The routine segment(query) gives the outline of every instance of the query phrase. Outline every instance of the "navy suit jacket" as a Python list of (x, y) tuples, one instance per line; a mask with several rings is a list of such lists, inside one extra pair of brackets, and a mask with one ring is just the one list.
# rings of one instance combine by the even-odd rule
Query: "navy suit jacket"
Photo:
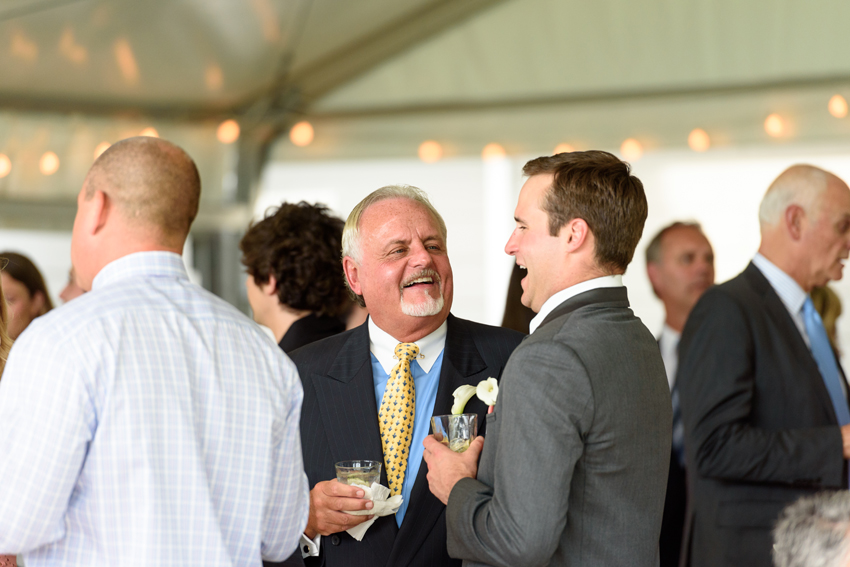
[[(357, 328), (308, 345), (291, 353), (305, 387), (301, 419), (301, 431), (304, 462), (311, 489), (317, 483), (335, 478), (334, 463), (342, 460), (357, 459), (383, 460), (369, 344), (368, 325), (364, 324)], [(446, 547), (445, 506), (430, 492), (426, 478), (427, 466), (423, 461), (420, 466), (403, 523), (398, 527), (394, 516), (379, 517), (359, 543), (344, 532), (322, 538), (320, 558), (307, 558), (306, 563), (331, 567), (435, 567), (460, 565), (459, 561), (449, 558)], [(453, 403), (453, 392), (460, 385), (477, 383), (489, 377), (499, 377), (510, 355), (524, 336), (514, 331), (480, 324), (448, 316), (447, 335), (434, 411), (434, 415), (449, 414)], [(476, 397), (467, 404), (466, 412), (479, 414), (479, 433), (483, 430), (487, 408)], [(382, 470), (382, 484), (387, 485), (386, 472)]]
[(762, 272), (751, 263), (741, 275), (704, 293), (690, 315), (680, 340), (677, 378), (684, 424), (689, 496), (685, 548), (692, 567), (736, 565), (771, 567), (771, 530), (782, 509), (800, 497), (823, 490), (848, 488), (840, 431), (828, 392), (816, 363), (788, 311)]

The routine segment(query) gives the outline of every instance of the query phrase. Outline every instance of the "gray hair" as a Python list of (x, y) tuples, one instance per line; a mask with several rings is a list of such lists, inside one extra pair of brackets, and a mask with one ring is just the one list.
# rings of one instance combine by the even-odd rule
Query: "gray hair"
[(825, 492), (801, 499), (785, 508), (774, 530), (773, 558), (776, 567), (839, 567), (844, 565), (850, 552), (850, 497), (850, 492), (846, 491)]
[[(362, 255), (360, 226), (360, 221), (363, 214), (370, 206), (381, 201), (398, 198), (407, 199), (418, 203), (427, 209), (437, 223), (440, 234), (445, 242), (447, 238), (447, 229), (443, 218), (430, 202), (426, 193), (417, 187), (406, 185), (390, 185), (375, 190), (356, 205), (352, 210), (345, 223), (342, 236), (342, 257), (351, 257), (358, 265), (362, 260)], [(363, 298), (352, 291), (346, 276), (345, 283), (353, 299), (362, 306), (366, 306)]]
[(775, 226), (782, 218), (787, 208), (793, 204), (800, 206), (809, 215), (817, 214), (817, 206), (828, 185), (829, 177), (834, 175), (811, 165), (798, 164), (788, 168), (773, 181), (763, 197), (759, 209), (759, 219), (761, 226)]

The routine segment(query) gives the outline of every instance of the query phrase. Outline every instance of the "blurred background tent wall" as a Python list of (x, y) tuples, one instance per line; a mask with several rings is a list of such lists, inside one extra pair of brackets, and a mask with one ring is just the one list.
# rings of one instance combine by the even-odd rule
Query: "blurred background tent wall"
[[(201, 211), (185, 255), (195, 278), (208, 288), (247, 311), (237, 244), (250, 219), (284, 199), (325, 202), (341, 217), (368, 192), (387, 183), (409, 183), (425, 189), (446, 217), (457, 288), (454, 311), (459, 315), (498, 324), (501, 318), (512, 260), (503, 254), (525, 160), (539, 155), (574, 149), (607, 149), (630, 161), (646, 187), (651, 209), (645, 235), (674, 219), (698, 219), (716, 248), (718, 282), (740, 272), (758, 245), (757, 205), (770, 180), (790, 163), (808, 160), (850, 180), (850, 125), (846, 99), (850, 94), (849, 3), (843, 1), (617, 0), (246, 0), (237, 2), (184, 0), (6, 0), (0, 4), (0, 237), (4, 248), (17, 248), (39, 261), (55, 294), (67, 278), (69, 234), (82, 181), (95, 156), (112, 142), (133, 135), (160, 135), (184, 147), (198, 163), (204, 185)], [(641, 244), (626, 279), (636, 311), (652, 329), (660, 328), (661, 310), (644, 275)], [(850, 283), (834, 286), (845, 303), (850, 297)], [(839, 319), (839, 342), (850, 334)]]

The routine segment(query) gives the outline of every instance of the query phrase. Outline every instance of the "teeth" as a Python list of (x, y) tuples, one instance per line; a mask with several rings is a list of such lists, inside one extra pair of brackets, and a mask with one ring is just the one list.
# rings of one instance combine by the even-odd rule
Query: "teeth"
[(527, 269), (526, 266), (520, 264), (519, 267), (520, 269), (525, 270)]
[(429, 277), (424, 277), (412, 281), (407, 283), (405, 286), (406, 287), (419, 283), (433, 283), (433, 279)]

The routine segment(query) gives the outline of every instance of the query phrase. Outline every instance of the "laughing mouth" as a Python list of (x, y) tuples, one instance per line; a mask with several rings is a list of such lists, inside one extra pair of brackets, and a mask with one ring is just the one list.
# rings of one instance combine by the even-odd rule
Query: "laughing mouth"
[(402, 284), (402, 290), (418, 285), (423, 284), (427, 285), (439, 283), (440, 279), (438, 274), (431, 270), (425, 270), (413, 275), (412, 278)]

